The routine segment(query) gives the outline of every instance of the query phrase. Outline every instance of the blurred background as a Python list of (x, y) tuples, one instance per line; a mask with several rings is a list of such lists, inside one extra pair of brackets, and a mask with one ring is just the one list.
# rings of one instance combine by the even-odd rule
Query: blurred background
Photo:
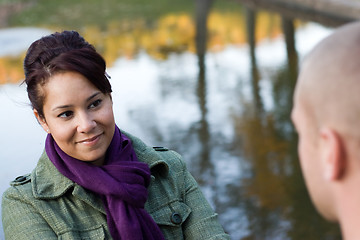
[[(338, 227), (323, 220), (316, 212), (311, 203), (302, 178), (296, 151), (297, 137), (289, 117), (292, 105), (292, 96), (301, 59), (318, 42), (332, 32), (333, 28), (345, 22), (332, 19), (328, 21), (297, 17), (293, 18), (281, 11), (270, 11), (265, 7), (244, 5), (241, 1), (219, 0), (151, 0), (76, 0), (51, 1), (41, 0), (0, 0), (0, 195), (4, 192), (11, 180), (20, 175), (31, 172), (44, 148), (45, 132), (40, 128), (32, 114), (25, 88), (21, 83), (24, 78), (22, 64), (26, 49), (35, 40), (54, 31), (77, 30), (105, 57), (113, 89), (114, 109), (116, 121), (119, 127), (139, 137), (151, 146), (164, 146), (178, 151), (187, 163), (188, 168), (198, 182), (208, 200), (219, 215), (219, 220), (232, 239), (253, 240), (279, 239), (283, 240), (318, 239), (340, 239)], [(0, 239), (4, 238), (1, 224)]]

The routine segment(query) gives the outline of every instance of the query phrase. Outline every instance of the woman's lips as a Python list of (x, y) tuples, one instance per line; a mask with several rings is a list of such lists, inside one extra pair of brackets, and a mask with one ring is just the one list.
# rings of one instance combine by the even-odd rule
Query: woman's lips
[(88, 146), (92, 146), (96, 144), (99, 141), (100, 137), (102, 134), (101, 134), (94, 136), (95, 137), (85, 139), (77, 142), (79, 144), (83, 144)]

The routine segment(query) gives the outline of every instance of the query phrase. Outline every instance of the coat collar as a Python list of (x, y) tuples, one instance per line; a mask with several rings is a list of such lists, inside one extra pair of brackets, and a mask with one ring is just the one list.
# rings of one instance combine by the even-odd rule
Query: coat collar
[[(61, 174), (51, 162), (48, 157), (45, 151), (44, 151), (40, 158), (36, 167), (31, 174), (31, 178), (34, 197), (40, 199), (55, 199), (60, 197), (71, 189), (74, 189), (72, 194), (96, 206), (97, 205), (103, 211), (102, 205), (93, 193), (81, 187)], [(146, 163), (149, 165), (151, 171), (152, 177), (157, 176), (167, 176), (169, 169), (169, 167), (165, 160), (151, 147), (149, 147), (139, 139), (123, 131), (122, 131), (131, 141), (139, 161)], [(93, 195), (93, 197), (88, 197)]]

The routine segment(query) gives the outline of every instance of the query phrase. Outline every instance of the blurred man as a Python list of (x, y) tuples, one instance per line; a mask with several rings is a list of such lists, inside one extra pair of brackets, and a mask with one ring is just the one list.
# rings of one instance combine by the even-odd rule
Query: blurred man
[(292, 111), (292, 119), (299, 135), (298, 149), (301, 166), (307, 187), (313, 202), (320, 214), (328, 220), (339, 222), (344, 240), (360, 240), (360, 234), (360, 108), (360, 22), (344, 25), (317, 45), (304, 60), (298, 79), (294, 96), (294, 105)]

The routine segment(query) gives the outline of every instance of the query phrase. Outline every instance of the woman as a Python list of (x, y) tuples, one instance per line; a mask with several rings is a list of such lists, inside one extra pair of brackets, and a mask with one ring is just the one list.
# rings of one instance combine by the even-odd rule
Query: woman
[(31, 174), (15, 179), (8, 190), (3, 194), (2, 211), (3, 224), (6, 239), (186, 239), (229, 239), (217, 221), (217, 217), (206, 200), (178, 154), (165, 148), (152, 148), (147, 146), (139, 139), (119, 129), (115, 124), (112, 106), (111, 88), (105, 69), (105, 61), (96, 51), (93, 46), (86, 42), (76, 31), (65, 31), (61, 33), (55, 33), (35, 41), (28, 50), (24, 62), (27, 91), (37, 120), (48, 134), (45, 143), (45, 149), (36, 167)]

